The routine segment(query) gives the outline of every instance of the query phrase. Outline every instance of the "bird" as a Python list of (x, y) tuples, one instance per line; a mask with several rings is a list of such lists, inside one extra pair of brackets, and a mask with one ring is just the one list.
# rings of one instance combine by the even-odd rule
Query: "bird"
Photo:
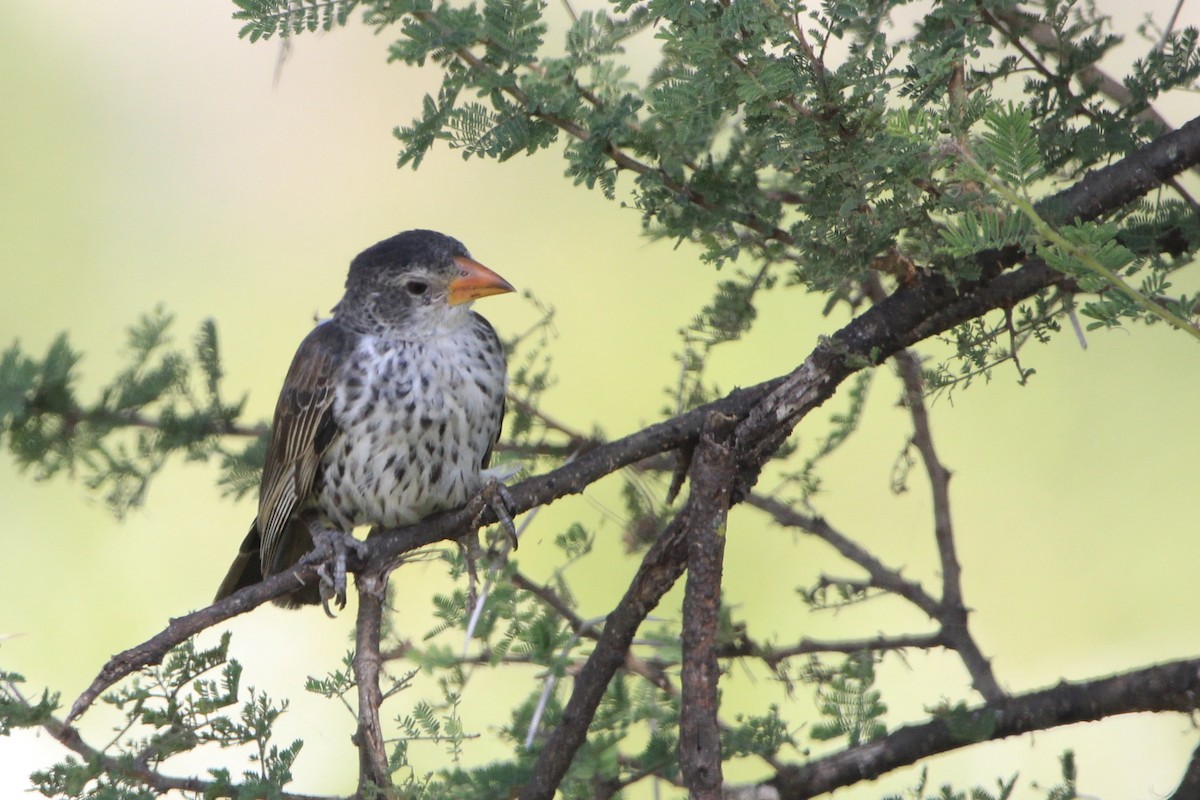
[(394, 527), (415, 522), (435, 512), (462, 506), (485, 490), (484, 474), (502, 427), (507, 373), (504, 349), (491, 323), (470, 308), (475, 299), (515, 291), (509, 282), (475, 260), (457, 239), (431, 230), (410, 230), (376, 243), (352, 259), (341, 300), (333, 308), (332, 317), (316, 326), (299, 345), (278, 398), (261, 480), (257, 515), (213, 602), (290, 568), (317, 545), (336, 551), (341, 570), (274, 600), (287, 609), (320, 603), (329, 614), (328, 599), (345, 605), (345, 548), (362, 548), (351, 533), (356, 526)]

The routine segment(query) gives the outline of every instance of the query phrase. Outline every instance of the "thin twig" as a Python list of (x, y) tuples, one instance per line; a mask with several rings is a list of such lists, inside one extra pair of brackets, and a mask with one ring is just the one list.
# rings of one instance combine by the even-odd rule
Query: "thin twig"
[(773, 669), (784, 661), (797, 656), (824, 653), (846, 653), (902, 651), (908, 649), (932, 649), (946, 646), (941, 632), (920, 634), (896, 635), (880, 634), (870, 638), (837, 640), (819, 640), (806, 637), (792, 645), (781, 647), (760, 644), (746, 637), (737, 642), (723, 645), (716, 650), (720, 658), (734, 658), (753, 657), (761, 660)]
[(1164, 28), (1161, 36), (1156, 46), (1157, 50), (1162, 51), (1164, 48), (1177, 22), (1184, 0), (1177, 0), (1177, 1), (1167, 24)]
[(466, 656), (477, 626), (501, 565), (506, 562), (510, 549), (521, 536), (536, 517), (542, 507), (538, 506), (530, 510), (515, 531), (515, 540), (511, 545), (506, 536), (502, 542), (500, 551), (492, 561), (482, 592), (471, 606), (471, 613), (467, 622), (463, 645), (463, 655)]
[(577, 635), (588, 636), (595, 638), (598, 634), (591, 633), (592, 628), (580, 617), (549, 587), (537, 583), (518, 571), (511, 576), (511, 581), (515, 587), (532, 594), (536, 596), (563, 618)]
[(942, 571), (942, 596), (937, 618), (941, 625), (945, 643), (959, 653), (976, 689), (987, 700), (995, 701), (1004, 696), (988, 661), (969, 632), (968, 612), (963, 599), (961, 578), (962, 570), (957, 554), (950, 505), (949, 487), (950, 471), (941, 463), (935, 448), (927, 409), (924, 400), (924, 389), (919, 360), (909, 349), (893, 355), (904, 386), (904, 396), (913, 424), (914, 432), (912, 441), (921, 456), (930, 482), (934, 513), (934, 532)]
[[(1019, 52), (1046, 78), (1057, 83), (1059, 77), (1022, 43), (1021, 36), (1027, 36), (1039, 47), (1046, 51), (1057, 53), (1059, 46), (1058, 36), (1049, 25), (1032, 16), (1015, 10), (993, 12), (981, 6), (981, 18), (1002, 33)], [(1082, 86), (1094, 89), (1123, 107), (1131, 104), (1135, 98), (1129, 88), (1093, 64), (1088, 64), (1074, 74)], [(1148, 105), (1134, 117), (1153, 123), (1160, 131), (1169, 132), (1174, 129), (1153, 106)], [(1165, 181), (1194, 209), (1200, 210), (1196, 200), (1173, 178)], [(1096, 115), (1080, 102), (1079, 111), (1093, 121), (1097, 123)], [(1064, 93), (1070, 97), (1069, 87), (1061, 87)]]
[(575, 449), (585, 449), (598, 443), (595, 439), (581, 434), (542, 410), (525, 399), (509, 391), (506, 397), (508, 402), (523, 412), (538, 419), (544, 427), (567, 437), (568, 441), (566, 446)]
[[(546, 676), (542, 692), (532, 714), (524, 743), (525, 749), (531, 749), (539, 731), (542, 718), (551, 698), (558, 679), (556, 672), (550, 671)], [(575, 646), (586, 632), (590, 635), (603, 619), (584, 620), (581, 629), (570, 637), (568, 641), (561, 647), (560, 655), (564, 660), (567, 655)]]
[(930, 482), (934, 516), (934, 530), (942, 573), (942, 604), (962, 607), (961, 565), (957, 556), (950, 505), (949, 488), (950, 472), (941, 462), (934, 446), (928, 412), (924, 400), (924, 386), (918, 357), (911, 350), (903, 350), (893, 356), (904, 387), (904, 400), (913, 423), (914, 433), (911, 441), (921, 456)]
[[(138, 428), (150, 430), (162, 430), (163, 424), (161, 420), (134, 410), (110, 410), (101, 408), (89, 410), (78, 408), (61, 414), (64, 424), (69, 428), (73, 428), (85, 422), (95, 422), (107, 425)], [(266, 433), (269, 429), (264, 425), (245, 425), (223, 419), (207, 421), (200, 432), (204, 435), (220, 436), (224, 435), (256, 438)]]
[(747, 504), (770, 514), (778, 524), (797, 529), (821, 539), (829, 544), (843, 556), (866, 571), (870, 578), (870, 585), (903, 597), (935, 620), (940, 609), (939, 601), (925, 591), (919, 583), (904, 578), (899, 571), (885, 565), (869, 551), (851, 540), (822, 518), (803, 514), (783, 502), (753, 492), (744, 500)]

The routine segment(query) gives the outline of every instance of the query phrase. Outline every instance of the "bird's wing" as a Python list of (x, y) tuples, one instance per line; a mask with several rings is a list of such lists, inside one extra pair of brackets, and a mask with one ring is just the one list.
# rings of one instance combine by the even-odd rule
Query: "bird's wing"
[(503, 431), (503, 420), (506, 413), (506, 408), (507, 402), (506, 397), (502, 397), (501, 401), (499, 417), (500, 422), (497, 426), (495, 434), (484, 455), (481, 465), (481, 469), (486, 469), (490, 467), (494, 447), (498, 443)]
[(315, 328), (302, 342), (293, 360), (278, 401), (261, 484), (257, 525), (261, 538), (261, 563), (264, 574), (272, 574), (287, 566), (276, 561), (292, 549), (285, 540), (288, 520), (310, 492), (322, 456), (338, 430), (333, 418), (334, 386), (337, 373), (353, 349), (353, 335), (334, 322), (326, 322)]
[[(480, 469), (485, 470), (489, 468), (495, 446), (501, 437), (507, 401), (503, 388), (500, 397), (500, 409), (495, 432), (481, 460)], [(484, 317), (476, 312), (472, 312), (475, 322), (493, 342), (495, 346), (503, 353), (503, 345), (493, 327)]]

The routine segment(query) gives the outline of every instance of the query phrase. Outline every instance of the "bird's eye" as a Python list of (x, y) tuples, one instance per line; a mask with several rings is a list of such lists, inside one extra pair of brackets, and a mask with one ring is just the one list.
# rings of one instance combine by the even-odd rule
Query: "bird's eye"
[(428, 285), (426, 282), (418, 280), (410, 280), (405, 283), (405, 288), (411, 295), (418, 296), (424, 295), (428, 289)]

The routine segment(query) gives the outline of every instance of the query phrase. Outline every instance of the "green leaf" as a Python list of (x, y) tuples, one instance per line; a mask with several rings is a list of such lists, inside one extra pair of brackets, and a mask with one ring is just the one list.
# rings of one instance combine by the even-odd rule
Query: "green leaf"
[(319, 29), (326, 31), (345, 25), (350, 14), (358, 4), (358, 0), (234, 0), (235, 5), (240, 9), (233, 14), (233, 19), (246, 22), (239, 31), (239, 38), (249, 38), (251, 42), (278, 36), (286, 37)]
[(1010, 104), (1002, 108), (991, 108), (984, 117), (986, 129), (980, 136), (976, 144), (978, 158), (985, 165), (995, 170), (996, 176), (1001, 182), (1018, 189), (1025, 189), (1045, 175), (1038, 144), (1033, 129), (1032, 114), (1025, 108)]

